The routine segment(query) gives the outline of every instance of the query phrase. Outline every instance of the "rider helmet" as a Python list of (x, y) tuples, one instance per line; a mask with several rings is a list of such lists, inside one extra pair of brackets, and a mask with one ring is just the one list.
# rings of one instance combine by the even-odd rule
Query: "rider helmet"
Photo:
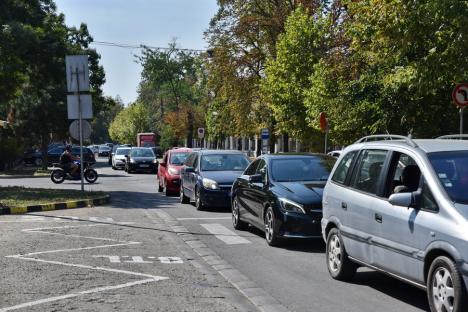
[(70, 151), (71, 153), (72, 149), (72, 146), (69, 144), (68, 143), (65, 147), (65, 148), (66, 151)]

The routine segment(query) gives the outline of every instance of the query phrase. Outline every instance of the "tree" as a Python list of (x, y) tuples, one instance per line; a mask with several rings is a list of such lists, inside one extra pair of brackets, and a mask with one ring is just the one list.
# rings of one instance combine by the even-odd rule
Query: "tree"
[(97, 113), (92, 123), (92, 129), (93, 129), (90, 140), (93, 142), (107, 142), (111, 141), (109, 132), (109, 128), (111, 123), (117, 115), (124, 107), (122, 100), (118, 97), (114, 98), (109, 97), (105, 97), (104, 99), (106, 107), (109, 109)]
[(120, 143), (129, 144), (135, 144), (138, 133), (150, 132), (151, 127), (149, 121), (149, 114), (147, 108), (141, 102), (137, 102), (130, 105), (119, 112), (115, 118), (111, 123), (109, 127), (109, 134), (112, 140)]

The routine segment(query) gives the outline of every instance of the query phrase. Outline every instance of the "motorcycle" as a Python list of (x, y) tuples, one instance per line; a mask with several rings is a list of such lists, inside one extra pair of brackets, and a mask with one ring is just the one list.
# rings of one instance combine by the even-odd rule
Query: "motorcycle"
[[(63, 183), (65, 179), (72, 180), (81, 180), (80, 170), (78, 170), (73, 176), (69, 171), (65, 170), (62, 166), (58, 164), (54, 164), (54, 168), (51, 174), (51, 180), (56, 184)], [(90, 164), (85, 162), (83, 170), (85, 180), (90, 183), (95, 183), (98, 178), (98, 173), (93, 169), (92, 169)], [(80, 161), (74, 161), (74, 163), (80, 167)]]

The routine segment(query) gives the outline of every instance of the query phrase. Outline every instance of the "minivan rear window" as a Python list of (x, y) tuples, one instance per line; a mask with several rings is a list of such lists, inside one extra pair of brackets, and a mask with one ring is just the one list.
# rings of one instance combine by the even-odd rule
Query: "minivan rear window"
[(349, 170), (351, 166), (353, 159), (356, 154), (356, 151), (351, 151), (344, 156), (339, 163), (332, 177), (332, 181), (342, 184), (344, 184)]

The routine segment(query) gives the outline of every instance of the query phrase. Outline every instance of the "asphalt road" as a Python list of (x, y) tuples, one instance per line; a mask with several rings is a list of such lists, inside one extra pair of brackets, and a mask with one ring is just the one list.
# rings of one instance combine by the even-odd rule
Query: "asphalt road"
[[(129, 174), (98, 166), (99, 178), (96, 185), (86, 185), (86, 189), (102, 190), (110, 193), (112, 198), (109, 206), (57, 211), (19, 216), (0, 216), (0, 312), (13, 310), (40, 311), (250, 311), (262, 310), (269, 311), (427, 311), (426, 294), (420, 290), (380, 273), (360, 268), (353, 283), (336, 282), (330, 278), (325, 265), (324, 244), (321, 240), (303, 241), (291, 241), (282, 248), (269, 247), (259, 230), (237, 231), (232, 228), (229, 209), (221, 209), (199, 212), (191, 205), (180, 205), (177, 197), (168, 197), (156, 192), (156, 176), (148, 174)], [(48, 178), (0, 179), (0, 186), (11, 185), (41, 187), (80, 188), (79, 182), (68, 181), (56, 187)]]

